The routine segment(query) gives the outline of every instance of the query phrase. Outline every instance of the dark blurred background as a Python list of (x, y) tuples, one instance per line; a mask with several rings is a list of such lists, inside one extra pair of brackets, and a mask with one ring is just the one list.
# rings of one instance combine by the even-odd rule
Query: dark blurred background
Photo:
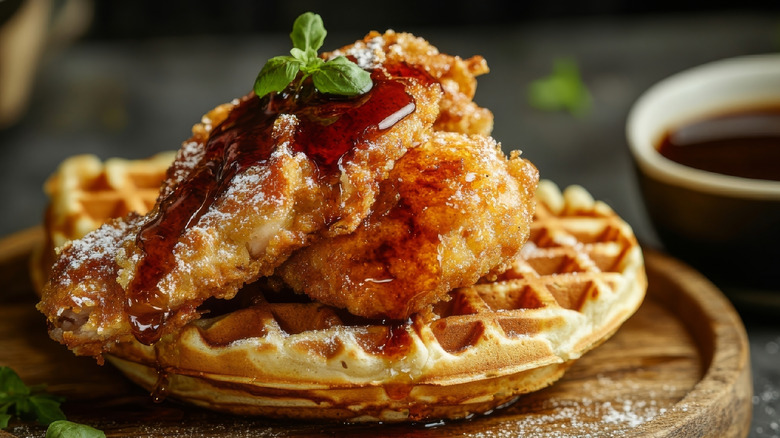
[(780, 11), (780, 1), (768, 0), (717, 0), (706, 1), (687, 0), (665, 1), (595, 0), (536, 1), (518, 0), (455, 0), (443, 1), (421, 0), (367, 1), (270, 0), (171, 1), (146, 0), (117, 2), (109, 1), (95, 2), (95, 18), (87, 36), (91, 38), (127, 38), (193, 34), (243, 34), (247, 33), (289, 31), (290, 24), (301, 12), (314, 11), (322, 15), (328, 29), (364, 32), (368, 29), (383, 30), (390, 28), (398, 30), (422, 26), (461, 27), (502, 26), (540, 20), (589, 17), (630, 16), (653, 14), (685, 14), (705, 12), (738, 13), (748, 11)]
[[(441, 26), (498, 26), (537, 20), (607, 16), (632, 16), (652, 14), (685, 14), (707, 12), (738, 13), (748, 11), (780, 11), (780, 2), (769, 0), (722, 0), (634, 1), (624, 0), (544, 1), (478, 0), (423, 1), (407, 0), (360, 2), (341, 0), (336, 1), (228, 0), (215, 1), (199, 0), (169, 0), (120, 1), (94, 1), (94, 19), (87, 33), (86, 38), (136, 38), (178, 35), (233, 34), (285, 31), (296, 16), (305, 11), (315, 11), (322, 15), (329, 28), (341, 30), (354, 30)], [(0, 0), (0, 19), (25, 1), (22, 0)]]

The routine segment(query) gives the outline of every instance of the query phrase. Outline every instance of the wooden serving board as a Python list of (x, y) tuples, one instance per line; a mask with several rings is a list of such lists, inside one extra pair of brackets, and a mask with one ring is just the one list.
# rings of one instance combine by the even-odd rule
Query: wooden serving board
[[(749, 430), (752, 390), (747, 337), (740, 319), (725, 297), (698, 273), (671, 258), (652, 251), (645, 252), (649, 283), (647, 298), (637, 313), (607, 342), (579, 359), (559, 382), (548, 388), (522, 397), (515, 403), (487, 415), (465, 420), (427, 424), (357, 425), (274, 421), (269, 419), (237, 417), (210, 412), (169, 401), (157, 404), (108, 365), (100, 367), (91, 358), (78, 358), (47, 337), (44, 317), (34, 309), (36, 298), (30, 285), (27, 266), (31, 250), (41, 241), (42, 233), (36, 228), (0, 240), (0, 365), (12, 366), (28, 384), (47, 383), (49, 391), (67, 397), (63, 409), (70, 420), (101, 428), (109, 437), (174, 436), (200, 437), (267, 436), (358, 436), (429, 437), (481, 435), (491, 437), (579, 437), (642, 436), (665, 437), (745, 437)], [(45, 428), (32, 423), (13, 423), (1, 436), (44, 436)]]

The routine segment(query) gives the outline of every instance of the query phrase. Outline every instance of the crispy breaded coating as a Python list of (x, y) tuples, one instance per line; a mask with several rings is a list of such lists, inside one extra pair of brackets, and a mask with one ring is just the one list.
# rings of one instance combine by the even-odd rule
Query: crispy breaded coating
[(491, 111), (476, 104), (473, 100), (477, 85), (476, 77), (490, 72), (484, 57), (476, 55), (466, 59), (441, 53), (425, 39), (410, 34), (389, 30), (382, 34), (372, 31), (363, 40), (333, 52), (333, 56), (341, 54), (352, 56), (361, 67), (368, 68), (378, 63), (389, 63), (395, 65), (406, 63), (423, 69), (430, 75), (442, 84), (443, 96), (440, 105), (440, 111), (434, 126), (436, 130), (472, 134), (490, 135), (493, 127), (493, 115)]
[[(251, 95), (213, 109), (193, 130), (193, 136), (182, 145), (164, 183), (155, 208), (146, 216), (130, 216), (110, 222), (94, 232), (61, 248), (38, 307), (47, 317), (51, 336), (81, 355), (99, 356), (115, 343), (135, 337), (148, 345), (199, 316), (198, 306), (208, 298), (231, 299), (243, 285), (270, 274), (296, 250), (322, 239), (353, 232), (373, 210), (380, 184), (403, 154), (428, 140), (435, 128), (485, 134), (492, 129), (492, 114), (470, 102), (476, 88), (475, 76), (487, 72), (485, 61), (478, 56), (465, 61), (442, 53), (421, 38), (389, 31), (385, 34), (371, 33), (364, 39), (324, 57), (345, 53), (374, 74), (376, 91), (378, 78), (402, 83), (409, 103), (365, 131), (347, 132), (344, 141), (355, 143), (335, 158), (326, 158), (328, 146), (342, 147), (337, 136), (316, 137), (306, 145), (301, 139), (302, 126), (313, 123), (328, 126), (334, 121), (329, 109), (319, 110), (318, 97), (309, 95), (313, 106), (288, 112), (283, 111), (291, 97), (272, 104)], [(252, 140), (268, 151), (246, 167), (242, 143)], [(372, 117), (396, 103), (392, 96), (371, 109), (351, 114), (350, 118)], [(255, 127), (245, 120), (280, 110), (275, 118)], [(224, 152), (212, 153), (216, 146), (224, 148)]]
[(532, 164), (515, 154), (508, 160), (494, 140), (489, 137), (437, 132), (428, 142), (407, 152), (398, 162), (388, 178), (382, 182), (378, 198), (371, 213), (353, 233), (321, 240), (296, 252), (276, 272), (297, 292), (304, 292), (319, 302), (345, 308), (351, 313), (366, 317), (403, 319), (444, 297), (452, 289), (473, 284), (490, 270), (499, 269), (517, 254), (528, 237), (535, 204), (533, 196), (538, 180), (538, 172)]
[[(328, 172), (323, 170), (321, 161), (304, 152), (317, 146), (301, 146), (296, 135), (297, 127), (306, 120), (293, 114), (280, 114), (274, 121), (270, 133), (272, 148), (267, 158), (240, 171), (206, 200), (209, 205), (194, 213), (174, 242), (148, 240), (144, 250), (138, 236), (154, 221), (163, 231), (172, 226), (161, 210), (174, 210), (197, 194), (180, 189), (186, 182), (212, 172), (216, 174), (232, 171), (227, 165), (212, 171), (213, 162), (206, 158), (206, 147), (216, 129), (230, 130), (221, 123), (240, 107), (258, 100), (251, 94), (237, 103), (220, 106), (205, 117), (202, 124), (195, 127), (193, 137), (184, 144), (169, 172), (156, 207), (145, 217), (130, 217), (111, 222), (80, 240), (63, 246), (37, 308), (48, 317), (51, 337), (65, 344), (77, 354), (97, 356), (110, 349), (113, 343), (133, 336), (149, 343), (199, 317), (197, 306), (210, 297), (230, 299), (242, 285), (269, 274), (295, 250), (319, 238), (352, 232), (370, 212), (381, 180), (386, 178), (395, 161), (430, 135), (438, 110), (442, 87), (438, 83), (391, 72), (392, 78), (399, 78), (414, 106), (390, 126), (363, 140), (361, 132), (354, 133), (356, 141)], [(156, 251), (159, 244), (171, 246), (172, 257), (163, 263), (150, 259), (149, 251)]]

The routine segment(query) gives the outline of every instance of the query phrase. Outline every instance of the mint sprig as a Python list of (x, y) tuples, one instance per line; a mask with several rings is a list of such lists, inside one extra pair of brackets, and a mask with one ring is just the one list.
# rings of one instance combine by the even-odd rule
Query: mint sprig
[(15, 416), (22, 419), (36, 419), (39, 423), (47, 425), (57, 420), (64, 420), (65, 416), (60, 408), (63, 398), (45, 393), (42, 386), (34, 386), (30, 387), (26, 386), (16, 372), (7, 366), (1, 366), (0, 371), (0, 429), (6, 428), (10, 420)]
[(327, 61), (318, 57), (317, 52), (321, 47), (327, 34), (321, 16), (308, 12), (299, 16), (295, 21), (290, 35), (293, 45), (289, 55), (274, 57), (268, 60), (259, 73), (254, 84), (254, 93), (261, 98), (271, 92), (280, 92), (297, 80), (296, 87), (300, 87), (307, 78), (311, 77), (314, 86), (319, 92), (347, 96), (361, 95), (369, 91), (373, 84), (369, 73), (342, 55)]

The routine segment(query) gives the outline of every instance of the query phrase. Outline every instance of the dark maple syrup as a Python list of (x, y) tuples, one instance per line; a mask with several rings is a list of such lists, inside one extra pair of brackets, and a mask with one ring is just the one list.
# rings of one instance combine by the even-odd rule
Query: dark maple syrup
[[(157, 284), (174, 266), (173, 248), (179, 237), (205, 213), (219, 195), (225, 191), (235, 175), (250, 167), (268, 160), (275, 146), (271, 134), (275, 120), (282, 114), (296, 115), (299, 120), (292, 150), (307, 154), (316, 164), (322, 178), (337, 173), (340, 161), (358, 146), (370, 143), (415, 110), (414, 98), (406, 91), (406, 81), (377, 68), (372, 73), (373, 87), (368, 93), (354, 98), (335, 97), (315, 92), (309, 82), (300, 89), (270, 94), (261, 99), (252, 94), (245, 96), (222, 123), (214, 128), (205, 146), (205, 154), (193, 171), (164, 199), (160, 202), (138, 234), (137, 244), (144, 254), (136, 270), (136, 276), (128, 287), (127, 311), (135, 337), (141, 342), (148, 345), (158, 341), (162, 326), (171, 315), (166, 296), (158, 290)], [(430, 83), (431, 77), (405, 64), (395, 67), (395, 72), (410, 77), (419, 77)]]
[(682, 127), (666, 134), (658, 146), (659, 152), (667, 158), (690, 167), (722, 174), (747, 178), (780, 181), (780, 106), (742, 110), (705, 119)]
[(151, 391), (150, 395), (154, 403), (162, 403), (167, 397), (169, 390), (168, 372), (158, 368), (157, 373), (157, 379), (155, 384)]
[(411, 383), (389, 383), (384, 386), (384, 390), (386, 394), (391, 400), (395, 400), (397, 401), (406, 399), (411, 393), (414, 387)]
[(407, 329), (408, 324), (403, 324), (395, 323), (391, 325), (381, 324), (388, 327), (387, 333), (381, 344), (377, 345), (377, 352), (389, 358), (398, 357), (402, 357), (406, 355), (412, 344), (412, 338)]

